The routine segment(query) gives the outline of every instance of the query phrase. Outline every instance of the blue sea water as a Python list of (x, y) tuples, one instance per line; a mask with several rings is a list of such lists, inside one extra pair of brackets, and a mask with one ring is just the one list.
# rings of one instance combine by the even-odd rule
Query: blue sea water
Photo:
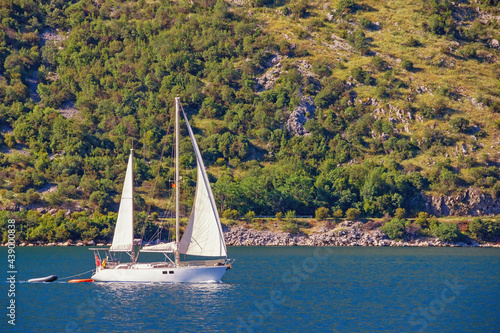
[[(59, 280), (53, 283), (31, 284), (24, 282), (30, 278), (55, 274), (62, 278), (94, 268), (93, 253), (82, 247), (38, 247), (34, 248), (16, 248), (16, 326), (7, 324), (8, 283), (2, 282), (0, 315), (0, 332), (11, 332), (244, 332), (500, 332), (500, 249), (466, 248), (415, 248), (337, 247), (325, 248), (303, 247), (228, 247), (229, 255), (237, 261), (223, 278), (223, 283), (201, 284), (157, 284), (87, 283), (71, 284)], [(5, 261), (3, 274), (7, 277), (7, 251), (4, 247), (0, 252)]]

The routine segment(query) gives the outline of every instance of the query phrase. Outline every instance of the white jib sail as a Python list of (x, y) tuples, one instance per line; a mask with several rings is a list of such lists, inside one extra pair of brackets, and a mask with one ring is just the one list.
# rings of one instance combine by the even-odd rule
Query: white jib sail
[(221, 225), (213, 195), (200, 152), (193, 133), (188, 121), (186, 114), (182, 111), (187, 125), (188, 131), (194, 147), (197, 161), (197, 182), (195, 198), (189, 221), (179, 245), (179, 249), (180, 253), (191, 255), (217, 257), (226, 257), (227, 253)]
[(128, 162), (121, 200), (119, 209), (118, 216), (113, 238), (112, 245), (110, 248), (111, 251), (120, 251), (125, 252), (132, 251), (133, 247), (133, 222), (134, 218), (133, 205), (133, 152), (131, 151)]

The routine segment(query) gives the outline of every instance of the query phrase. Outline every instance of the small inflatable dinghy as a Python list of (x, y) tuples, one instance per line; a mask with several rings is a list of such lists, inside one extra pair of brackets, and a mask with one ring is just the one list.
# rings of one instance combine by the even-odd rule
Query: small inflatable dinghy
[(52, 282), (58, 279), (56, 275), (51, 275), (49, 276), (44, 277), (29, 279), (28, 282), (31, 283), (50, 282)]

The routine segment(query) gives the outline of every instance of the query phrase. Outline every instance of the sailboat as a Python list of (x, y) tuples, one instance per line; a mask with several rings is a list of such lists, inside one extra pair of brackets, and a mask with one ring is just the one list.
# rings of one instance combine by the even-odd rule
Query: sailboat
[[(195, 283), (204, 282), (219, 282), (227, 270), (231, 268), (232, 260), (227, 258), (227, 251), (220, 220), (212, 191), (208, 179), (200, 151), (184, 110), (182, 111), (195, 152), (197, 164), (197, 183), (194, 202), (186, 229), (182, 237), (179, 241), (179, 225), (180, 189), (179, 182), (180, 178), (179, 167), (179, 137), (180, 99), (176, 96), (175, 103), (176, 107), (175, 126), (175, 176), (176, 236), (175, 241), (166, 243), (143, 247), (139, 252), (150, 252), (163, 253), (166, 261), (145, 263), (137, 261), (139, 253), (135, 254), (133, 224), (134, 218), (133, 195), (134, 191), (133, 180), (133, 148), (129, 156), (117, 221), (111, 247), (105, 250), (106, 257), (100, 255), (101, 248), (93, 248), (96, 264), (96, 270), (92, 277), (93, 281), (104, 282), (187, 282)], [(118, 252), (126, 252), (130, 257), (130, 262), (121, 263), (113, 257)], [(209, 260), (180, 261), (182, 255), (210, 258)]]

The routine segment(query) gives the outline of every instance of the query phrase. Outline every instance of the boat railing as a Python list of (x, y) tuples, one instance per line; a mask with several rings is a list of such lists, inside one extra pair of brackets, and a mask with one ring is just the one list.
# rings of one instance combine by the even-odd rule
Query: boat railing
[[(233, 261), (225, 259), (217, 259), (215, 260), (199, 260), (187, 261), (181, 262), (181, 266), (183, 267), (208, 266), (206, 267), (215, 266), (223, 266), (227, 265)], [(108, 262), (106, 261), (102, 268), (107, 269), (126, 269), (133, 265), (140, 265), (143, 263), (138, 263), (134, 264), (130, 263)], [(152, 263), (142, 264), (148, 266), (152, 268), (171, 268), (176, 266), (172, 263), (166, 262), (156, 262)]]
[(223, 266), (225, 262), (225, 259), (218, 259), (216, 260), (198, 260), (181, 262), (181, 266)]
[(106, 269), (110, 269), (114, 268), (120, 264), (119, 262), (108, 261), (104, 261), (102, 266)]
[(173, 263), (165, 262), (160, 262), (158, 263), (153, 263), (150, 265), (154, 268), (170, 268), (174, 267), (174, 265)]

